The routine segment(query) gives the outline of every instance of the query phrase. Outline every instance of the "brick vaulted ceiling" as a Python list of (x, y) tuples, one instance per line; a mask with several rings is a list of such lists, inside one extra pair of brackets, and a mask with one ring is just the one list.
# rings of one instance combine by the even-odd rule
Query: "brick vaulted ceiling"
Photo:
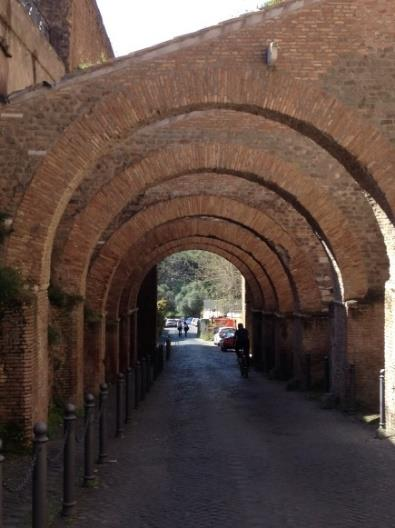
[[(13, 230), (5, 249), (7, 262), (18, 267), (44, 292), (51, 278), (69, 291), (82, 293), (99, 311), (124, 309), (137, 298), (136, 288), (149, 268), (171, 252), (187, 248), (209, 248), (234, 262), (245, 275), (255, 305), (285, 311), (320, 312), (335, 298), (360, 299), (382, 295), (390, 272), (389, 253), (395, 197), (393, 174), (395, 163), (395, 103), (388, 94), (389, 77), (377, 74), (384, 65), (395, 64), (395, 52), (385, 44), (394, 37), (395, 17), (392, 1), (377, 0), (374, 6), (363, 0), (295, 0), (135, 54), (71, 75), (51, 88), (43, 87), (13, 95), (1, 113), (1, 208), (14, 217)], [(272, 39), (280, 45), (277, 65), (270, 69), (262, 59), (264, 49)], [(376, 9), (381, 11), (380, 22), (371, 14)], [(340, 271), (337, 279), (333, 269), (333, 260)]]

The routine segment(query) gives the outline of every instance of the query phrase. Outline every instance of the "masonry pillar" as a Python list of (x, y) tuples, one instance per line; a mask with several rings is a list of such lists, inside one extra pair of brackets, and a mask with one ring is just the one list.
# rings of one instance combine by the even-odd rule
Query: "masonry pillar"
[(54, 400), (63, 402), (72, 401), (76, 406), (81, 406), (83, 402), (83, 373), (84, 369), (83, 356), (83, 349), (84, 309), (82, 303), (79, 303), (69, 310), (62, 308), (58, 308), (51, 306), (49, 318), (52, 332), (55, 332), (55, 339), (52, 343), (49, 335), (48, 342), (48, 349), (52, 382), (52, 389), (51, 393)]
[(289, 320), (283, 315), (279, 314), (275, 314), (274, 323), (275, 359), (274, 376), (279, 379), (284, 380), (288, 380), (292, 375), (293, 370), (292, 361), (292, 325), (289, 324)]
[(134, 366), (138, 359), (138, 337), (137, 339), (138, 332), (138, 308), (133, 308), (135, 309), (129, 310), (130, 318), (130, 365)]
[(132, 316), (128, 313), (126, 313), (121, 316), (120, 321), (119, 336), (120, 340), (119, 345), (119, 362), (120, 360), (119, 370), (124, 373), (130, 365), (130, 346), (131, 332), (130, 325)]
[(156, 344), (156, 322), (157, 300), (157, 271), (155, 266), (146, 276), (142, 284), (138, 297), (138, 306), (139, 308), (137, 317), (138, 321), (137, 335), (138, 345), (138, 356), (141, 357), (148, 353), (152, 353)]
[(306, 316), (301, 319), (303, 327), (302, 347), (304, 374), (303, 383), (305, 386), (306, 378), (306, 356), (310, 355), (311, 372), (310, 370), (312, 387), (323, 388), (325, 380), (325, 356), (329, 354), (330, 345), (329, 332), (328, 313), (323, 312), (322, 314), (314, 314)]
[(263, 358), (263, 342), (262, 338), (263, 334), (262, 312), (257, 310), (252, 310), (252, 349), (254, 364), (255, 368), (259, 370), (263, 370), (264, 363)]
[(330, 363), (330, 391), (338, 400), (344, 400), (345, 396), (345, 374), (347, 363), (346, 351), (347, 345), (347, 317), (346, 306), (340, 302), (335, 301), (330, 304), (329, 320), (330, 324), (330, 355), (329, 359)]
[(291, 359), (292, 369), (292, 378), (297, 387), (301, 387), (303, 383), (302, 355), (303, 335), (303, 330), (302, 315), (298, 313), (293, 313), (288, 319), (288, 323), (290, 327), (292, 334), (292, 355)]
[(106, 381), (108, 382), (115, 383), (118, 372), (120, 372), (120, 319), (114, 320), (106, 320), (106, 347), (105, 354), (106, 376)]
[(267, 375), (275, 369), (276, 349), (275, 324), (274, 318), (274, 314), (269, 312), (262, 312), (262, 331), (263, 353), (263, 370)]
[(386, 430), (387, 434), (393, 434), (395, 430), (395, 283), (390, 280), (386, 283), (385, 298), (385, 410)]
[(362, 403), (365, 407), (377, 412), (379, 407), (378, 404), (378, 377), (380, 369), (383, 368), (384, 360), (384, 326), (385, 322), (384, 307), (384, 302), (381, 300), (368, 301), (355, 303), (350, 301), (347, 304), (348, 317), (347, 334), (347, 357), (348, 365), (352, 364), (355, 365), (355, 390), (356, 400)]
[(105, 313), (99, 321), (88, 322), (85, 324), (84, 345), (84, 362), (85, 366), (84, 373), (84, 388), (85, 392), (92, 392), (97, 395), (101, 383), (105, 381), (105, 370), (106, 320)]
[[(4, 425), (15, 426), (25, 433), (26, 439), (31, 437), (32, 424), (36, 419), (46, 417), (46, 399), (40, 402), (34, 388), (37, 381), (38, 372), (37, 368), (38, 363), (36, 343), (35, 304), (30, 305), (18, 303), (3, 310), (0, 316), (0, 408), (0, 422)], [(46, 372), (43, 372), (43, 380), (47, 379)], [(37, 404), (39, 408), (39, 413), (36, 409)]]

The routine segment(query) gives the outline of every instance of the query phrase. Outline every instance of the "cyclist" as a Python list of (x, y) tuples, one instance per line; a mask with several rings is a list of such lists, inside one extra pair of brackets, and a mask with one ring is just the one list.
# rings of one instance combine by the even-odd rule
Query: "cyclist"
[(249, 368), (249, 337), (248, 330), (244, 327), (242, 323), (238, 323), (238, 328), (235, 333), (235, 347), (236, 353), (240, 363), (243, 359), (246, 363), (247, 369)]

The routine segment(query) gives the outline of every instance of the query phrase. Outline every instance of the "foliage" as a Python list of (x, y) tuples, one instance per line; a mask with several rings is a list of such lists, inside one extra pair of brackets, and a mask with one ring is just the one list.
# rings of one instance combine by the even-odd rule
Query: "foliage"
[(26, 289), (24, 280), (20, 272), (13, 268), (0, 266), (0, 311), (14, 303), (28, 302), (29, 298), (29, 295)]
[(71, 311), (78, 304), (84, 301), (83, 297), (77, 294), (69, 294), (63, 291), (60, 287), (50, 284), (48, 291), (48, 298), (51, 305), (56, 307), (65, 309), (67, 311)]
[(48, 345), (50, 346), (54, 346), (58, 345), (61, 341), (61, 335), (59, 331), (53, 326), (52, 325), (48, 325)]
[(15, 422), (10, 421), (0, 426), (0, 437), (3, 441), (3, 451), (9, 454), (26, 454), (31, 451), (27, 446), (27, 440), (24, 433), (23, 427), (19, 424)]
[(241, 297), (241, 275), (233, 265), (221, 257), (209, 252), (192, 250), (177, 253), (164, 260), (158, 267), (158, 299), (167, 300), (167, 317), (176, 316), (199, 316), (202, 310), (204, 299), (225, 299), (231, 305)]
[(91, 308), (89, 306), (85, 305), (84, 310), (84, 319), (86, 323), (91, 324), (100, 322), (102, 319), (102, 315)]
[(161, 298), (157, 302), (157, 319), (156, 326), (157, 338), (159, 338), (161, 332), (164, 327), (164, 325), (165, 319), (169, 309), (168, 307), (168, 303), (166, 299)]
[(0, 211), (0, 244), (2, 244), (7, 236), (11, 233), (11, 229), (6, 225), (6, 221), (10, 218), (10, 215), (4, 212)]

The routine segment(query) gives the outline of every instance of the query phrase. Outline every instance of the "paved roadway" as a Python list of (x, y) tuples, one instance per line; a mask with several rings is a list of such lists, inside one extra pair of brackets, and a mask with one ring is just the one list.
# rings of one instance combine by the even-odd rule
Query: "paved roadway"
[(221, 353), (217, 347), (192, 338), (179, 340), (169, 364), (134, 417), (125, 438), (111, 442), (111, 455), (115, 461), (100, 468), (98, 489), (81, 489), (76, 517), (71, 521), (56, 521), (56, 527), (165, 528), (359, 528), (395, 527), (394, 473), (395, 463), (395, 449), (390, 443), (374, 439), (373, 430), (355, 419), (335, 411), (322, 411), (316, 402), (307, 400), (303, 394), (286, 392), (282, 384), (265, 380), (260, 374), (253, 372), (248, 381), (240, 377), (233, 353)]

